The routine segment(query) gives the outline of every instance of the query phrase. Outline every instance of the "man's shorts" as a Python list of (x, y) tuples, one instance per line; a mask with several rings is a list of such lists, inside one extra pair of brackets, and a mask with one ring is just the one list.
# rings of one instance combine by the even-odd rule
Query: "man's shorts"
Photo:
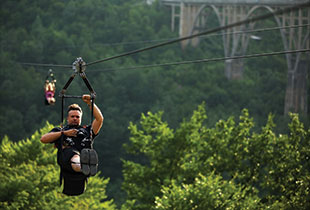
[(58, 154), (58, 162), (59, 164), (62, 168), (62, 173), (64, 180), (64, 184), (63, 193), (67, 195), (78, 195), (83, 193), (85, 189), (85, 182), (87, 181), (87, 177), (82, 173), (80, 172), (76, 172), (72, 169), (71, 162), (71, 158), (76, 154), (80, 155), (79, 152), (71, 148), (67, 148), (63, 149), (62, 154)]
[(80, 153), (76, 150), (72, 148), (65, 148), (64, 150), (63, 148), (62, 154), (59, 154), (59, 164), (61, 167), (69, 172), (75, 172), (72, 168), (71, 164), (71, 160), (73, 156), (77, 154), (78, 155), (80, 155)]

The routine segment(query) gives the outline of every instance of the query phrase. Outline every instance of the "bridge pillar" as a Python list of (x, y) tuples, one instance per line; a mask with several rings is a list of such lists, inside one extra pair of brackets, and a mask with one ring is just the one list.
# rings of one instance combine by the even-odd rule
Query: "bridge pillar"
[[(180, 5), (180, 19), (179, 36), (181, 37), (188, 36), (192, 34), (192, 30), (194, 24), (195, 26), (195, 19), (199, 12), (199, 7), (195, 5), (191, 4), (187, 4), (183, 2), (181, 2)], [(198, 37), (190, 40), (185, 40), (181, 42), (182, 49), (183, 49), (190, 43), (196, 43), (196, 47), (197, 46), (199, 39)]]
[(298, 112), (306, 115), (308, 111), (307, 86), (308, 71), (310, 70), (310, 64), (309, 60), (301, 60), (298, 64), (297, 70), (290, 70), (288, 73), (287, 84), (286, 88), (285, 103), (284, 113), (287, 114), (291, 112), (297, 113)]
[[(284, 115), (288, 114), (288, 112), (300, 113), (306, 115), (308, 112), (308, 101), (307, 97), (308, 91), (307, 80), (310, 67), (309, 53), (303, 54), (298, 53), (294, 54), (287, 54), (286, 56), (288, 69), (287, 78), (287, 82), (285, 98)], [(281, 29), (281, 33), (283, 40), (285, 50), (309, 49), (310, 45), (310, 26), (306, 26), (308, 27), (304, 27), (285, 29)], [(284, 26), (289, 25), (295, 25), (310, 24), (310, 9), (302, 9), (302, 8), (294, 13), (292, 12), (287, 15), (281, 17), (282, 21), (281, 22)]]
[(243, 78), (244, 63), (243, 59), (234, 59), (230, 60), (226, 60), (225, 63), (225, 76), (229, 79), (234, 79), (232, 80), (241, 79)]

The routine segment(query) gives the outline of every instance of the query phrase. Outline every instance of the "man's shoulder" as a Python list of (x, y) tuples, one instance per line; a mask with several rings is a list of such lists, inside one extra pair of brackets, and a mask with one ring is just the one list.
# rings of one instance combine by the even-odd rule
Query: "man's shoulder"
[[(93, 139), (94, 138), (98, 135), (94, 134), (94, 133), (92, 129), (92, 126), (93, 125), (85, 125), (81, 126), (81, 129), (85, 131), (87, 131), (85, 132), (89, 135), (92, 135)], [(91, 134), (91, 129), (92, 131), (92, 132)]]

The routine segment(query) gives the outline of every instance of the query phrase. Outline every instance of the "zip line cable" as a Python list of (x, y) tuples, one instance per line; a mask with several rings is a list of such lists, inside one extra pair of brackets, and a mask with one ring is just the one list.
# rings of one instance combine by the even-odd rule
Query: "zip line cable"
[[(231, 35), (236, 34), (250, 33), (257, 32), (262, 32), (275, 30), (282, 29), (287, 29), (294, 28), (305, 27), (310, 26), (310, 24), (303, 24), (299, 25), (283, 26), (275, 27), (263, 28), (251, 30), (239, 31), (224, 33), (213, 34), (201, 36), (201, 38), (207, 38), (215, 36)], [(109, 46), (128, 45), (139, 44), (157, 42), (163, 41), (167, 41), (173, 40), (178, 38), (171, 38), (169, 39), (150, 40), (135, 41), (129, 42), (110, 43), (106, 43), (100, 44), (98, 45)]]
[[(246, 55), (241, 56), (225, 57), (214, 58), (204, 59), (185, 61), (168, 63), (160, 64), (151, 64), (147, 65), (135, 66), (120, 68), (100, 69), (93, 69), (88, 73), (95, 72), (110, 72), (114, 71), (131, 70), (141, 69), (148, 68), (164, 67), (167, 66), (179, 65), (194, 64), (212, 62), (223, 61), (227, 60), (244, 59), (250, 58), (261, 57), (271, 56), (287, 54), (299, 53), (303, 53), (310, 52), (310, 49), (303, 49), (299, 50), (282, 51), (266, 53), (261, 53)], [(42, 71), (44, 70), (45, 71), (43, 68)]]
[(98, 71), (105, 72), (115, 71), (124, 70), (131, 70), (147, 68), (161, 67), (177, 65), (192, 64), (203, 63), (220, 61), (231, 60), (248, 58), (261, 57), (266, 56), (270, 56), (286, 54), (299, 53), (310, 52), (310, 49), (302, 49), (300, 50), (296, 50), (284, 51), (265, 53), (253, 54), (241, 56), (225, 57), (215, 58), (186, 61), (177, 62), (160, 64), (154, 64), (139, 66), (135, 66), (123, 68), (108, 69), (98, 70), (92, 70), (92, 72)]
[(182, 41), (200, 36), (205, 35), (219, 31), (226, 30), (226, 29), (238, 26), (245, 24), (249, 24), (249, 23), (268, 18), (275, 15), (283, 14), (288, 12), (292, 12), (299, 9), (299, 8), (308, 7), (310, 6), (310, 0), (309, 2), (301, 4), (295, 5), (295, 6), (282, 9), (269, 13), (251, 18), (246, 19), (241, 21), (226, 25), (195, 34), (183, 37), (169, 41), (154, 45), (148, 47), (135, 50), (121, 54), (114, 56), (106, 58), (85, 64), (85, 66), (89, 66), (95, 64), (103, 62), (122, 57), (138, 53), (156, 48)]
[[(301, 8), (310, 6), (310, 0), (309, 2), (301, 4), (296, 5), (292, 7), (289, 7), (282, 9), (262, 15), (251, 18), (246, 19), (241, 21), (226, 25), (195, 34), (179, 38), (174, 39), (169, 41), (154, 45), (148, 47), (142, 48), (124, 53), (106, 58), (98, 60), (93, 62), (87, 63), (83, 66), (88, 66), (107, 61), (122, 57), (131, 55), (156, 48), (182, 41), (200, 36), (204, 36), (212, 33), (224, 30), (245, 24), (249, 24), (249, 23), (268, 18), (275, 15), (283, 14), (288, 12), (292, 12)], [(21, 63), (19, 64), (36, 66), (49, 67), (55, 67), (72, 68), (72, 66), (70, 65), (60, 65), (48, 64), (28, 63)], [(231, 32), (234, 33), (243, 33), (241, 32)]]
[(225, 33), (213, 34), (202, 36), (204, 38), (208, 38), (214, 36), (231, 35), (236, 34), (249, 33), (258, 32), (273, 31), (271, 30), (286, 29), (294, 28), (305, 27), (310, 26), (310, 22), (309, 24), (296, 25), (284, 26), (275, 27), (265, 28), (255, 29), (253, 30), (239, 31)]
[[(260, 32), (270, 31), (274, 30), (283, 29), (297, 28), (310, 26), (310, 24), (304, 24), (300, 25), (297, 25), (285, 26), (266, 28), (262, 28), (253, 30), (239, 31), (232, 32), (226, 33), (213, 34), (202, 36), (202, 38), (207, 38), (215, 36), (219, 36), (237, 34), (247, 33)], [(47, 67), (57, 67), (68, 68), (72, 68), (72, 66), (70, 65), (65, 65), (49, 64), (31, 63), (21, 63), (19, 64), (26, 65), (36, 66)], [(120, 44), (118, 45), (127, 44), (132, 44), (152, 42), (157, 42), (161, 40), (150, 40), (148, 41), (129, 42), (121, 43), (113, 43), (110, 45), (115, 45)], [(172, 40), (170, 39), (165, 39), (168, 40)], [(106, 45), (108, 45), (107, 43)], [(93, 69), (92, 71), (94, 71)]]
[(63, 65), (51, 64), (47, 64), (33, 63), (21, 63), (19, 64), (26, 65), (34, 66), (49, 67), (57, 67), (68, 68), (72, 68), (72, 65)]
[[(310, 24), (303, 24), (299, 25), (283, 26), (275, 27), (263, 28), (251, 30), (242, 31), (238, 31), (225, 33), (213, 34), (201, 36), (201, 38), (207, 38), (215, 36), (231, 35), (236, 34), (249, 33), (258, 32), (273, 31), (271, 30), (285, 29), (294, 28), (305, 27), (310, 26)], [(171, 39), (166, 39), (150, 40), (134, 41), (130, 42), (126, 42), (104, 43), (98, 45), (109, 46), (130, 45), (138, 44), (151, 43), (164, 41), (168, 41), (173, 40), (178, 38), (169, 38)]]
[[(310, 23), (308, 24), (293, 25), (285, 26), (272, 27), (266, 28), (262, 28), (250, 30), (240, 31), (231, 32), (223, 33), (212, 34), (201, 36), (201, 38), (207, 38), (217, 36), (229, 35), (238, 34), (242, 34), (260, 32), (270, 31), (274, 30), (283, 29), (297, 28), (310, 26)], [(117, 46), (132, 45), (149, 43), (160, 42), (164, 41), (168, 41), (172, 40), (177, 39), (175, 36), (174, 38), (170, 38), (153, 40), (148, 40), (134, 41), (124, 42), (104, 43), (92, 44), (88, 46), (93, 47), (91, 46), (95, 45), (99, 47), (104, 46)], [(59, 49), (68, 48), (68, 46), (64, 46), (60, 47), (53, 47)], [(69, 46), (69, 48), (77, 48), (75, 47)]]

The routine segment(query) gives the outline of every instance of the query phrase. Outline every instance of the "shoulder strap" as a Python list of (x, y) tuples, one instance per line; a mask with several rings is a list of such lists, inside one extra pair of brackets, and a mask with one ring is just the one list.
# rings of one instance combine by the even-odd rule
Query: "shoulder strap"
[[(57, 147), (58, 151), (58, 156), (56, 156), (62, 160), (58, 160), (58, 161), (60, 164), (63, 159), (63, 151), (62, 147), (64, 139), (63, 129), (64, 129), (62, 125), (61, 127), (61, 132), (60, 143), (58, 145), (58, 149)], [(59, 180), (60, 178), (59, 182), (60, 180), (60, 186), (62, 185), (63, 175), (63, 170), (61, 164), (60, 165), (60, 175)]]

